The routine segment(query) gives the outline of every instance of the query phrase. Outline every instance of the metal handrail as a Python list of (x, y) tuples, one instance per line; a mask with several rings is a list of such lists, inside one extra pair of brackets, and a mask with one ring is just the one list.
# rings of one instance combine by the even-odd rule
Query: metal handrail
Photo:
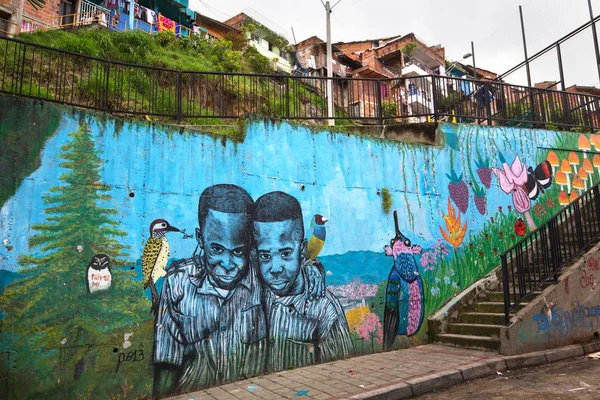
[(505, 323), (510, 324), (510, 313), (524, 300), (549, 282), (557, 282), (561, 269), (578, 256), (581, 251), (600, 237), (600, 182), (583, 193), (576, 199), (561, 209), (544, 223), (525, 236), (517, 243), (501, 254), (501, 263), (504, 300)]

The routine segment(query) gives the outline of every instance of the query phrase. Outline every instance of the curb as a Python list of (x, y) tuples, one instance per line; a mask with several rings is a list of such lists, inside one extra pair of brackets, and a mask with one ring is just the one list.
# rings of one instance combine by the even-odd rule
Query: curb
[(561, 348), (524, 354), (515, 356), (506, 356), (493, 361), (473, 363), (454, 370), (443, 371), (409, 380), (382, 388), (361, 393), (348, 398), (348, 400), (397, 400), (409, 398), (440, 389), (492, 375), (508, 370), (512, 370), (552, 363), (566, 359), (578, 357), (600, 351), (600, 341), (590, 343), (566, 346)]

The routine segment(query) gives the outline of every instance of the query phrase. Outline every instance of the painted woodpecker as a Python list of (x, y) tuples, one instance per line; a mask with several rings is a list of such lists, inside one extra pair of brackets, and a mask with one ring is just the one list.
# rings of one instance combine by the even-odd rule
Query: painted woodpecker
[(150, 237), (144, 246), (142, 260), (142, 268), (144, 283), (144, 289), (151, 288), (152, 296), (152, 305), (151, 312), (156, 313), (159, 302), (158, 294), (156, 288), (156, 283), (159, 278), (166, 275), (166, 267), (170, 254), (169, 245), (165, 235), (169, 232), (181, 232), (178, 228), (172, 227), (166, 220), (158, 219), (151, 223), (150, 228)]
[(423, 284), (414, 255), (422, 252), (421, 246), (411, 244), (410, 240), (399, 231), (397, 212), (394, 210), (394, 216), (396, 235), (391, 241), (391, 246), (384, 246), (386, 255), (393, 257), (394, 263), (388, 279), (384, 317), (384, 330), (383, 335), (384, 349), (391, 349), (395, 339), (396, 335), (402, 335), (411, 336), (417, 333), (423, 320), (424, 314), (424, 297)]
[(329, 220), (318, 214), (315, 214), (313, 219), (310, 225), (313, 231), (308, 243), (307, 247), (306, 258), (311, 260), (315, 260), (318, 256), (322, 249), (326, 238), (326, 229), (324, 224)]

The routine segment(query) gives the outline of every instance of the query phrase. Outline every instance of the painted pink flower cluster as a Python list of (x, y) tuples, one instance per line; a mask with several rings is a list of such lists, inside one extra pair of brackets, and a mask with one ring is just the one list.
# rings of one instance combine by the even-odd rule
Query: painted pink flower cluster
[(370, 312), (364, 319), (362, 324), (357, 328), (357, 332), (360, 337), (366, 340), (371, 340), (369, 339), (375, 338), (378, 344), (382, 344), (383, 340), (383, 327), (377, 315)]
[(516, 210), (520, 213), (526, 213), (531, 207), (530, 199), (522, 186), (527, 182), (528, 177), (526, 164), (520, 161), (518, 154), (510, 168), (507, 162), (503, 163), (502, 170), (496, 168), (492, 168), (493, 173), (498, 177), (501, 188), (505, 193), (513, 195), (513, 202)]
[(427, 270), (434, 270), (435, 268), (444, 257), (449, 254), (449, 251), (445, 244), (439, 238), (436, 243), (432, 246), (431, 250), (424, 252), (421, 257), (420, 262), (422, 267)]
[(351, 300), (362, 300), (362, 299), (375, 297), (377, 290), (377, 285), (373, 284), (362, 284), (355, 282), (346, 285), (336, 286), (329, 286), (327, 289), (337, 297), (342, 297)]
[(410, 300), (410, 305), (408, 318), (407, 335), (411, 336), (415, 334), (419, 328), (419, 323), (421, 315), (421, 295), (419, 286), (416, 280), (409, 284)]
[(388, 245), (384, 246), (386, 256), (391, 256), (395, 257), (400, 254), (407, 253), (416, 255), (421, 254), (422, 248), (418, 245), (414, 245), (411, 247), (406, 246), (401, 240), (394, 239), (393, 248)]

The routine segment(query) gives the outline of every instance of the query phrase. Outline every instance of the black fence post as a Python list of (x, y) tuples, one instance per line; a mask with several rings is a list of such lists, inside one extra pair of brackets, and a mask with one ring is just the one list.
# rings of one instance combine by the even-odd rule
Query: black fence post
[(568, 125), (571, 125), (570, 120), (570, 112), (568, 100), (568, 95), (564, 90), (561, 94), (562, 100), (563, 106), (562, 104), (563, 110), (563, 116), (564, 120), (563, 122)]
[(558, 272), (562, 263), (560, 233), (558, 229), (558, 224), (557, 217), (556, 217), (549, 221), (550, 249), (552, 258), (553, 274), (554, 280), (558, 279)]
[(377, 111), (378, 115), (377, 115), (380, 127), (381, 125), (382, 127), (384, 123), (383, 116), (382, 94), (381, 92), (381, 83), (379, 79), (375, 80), (376, 84), (377, 106)]
[(434, 121), (436, 121), (437, 122), (439, 117), (438, 114), (437, 101), (438, 93), (437, 88), (437, 84), (436, 79), (438, 78), (434, 75), (431, 75), (432, 83), (432, 102)]
[(507, 119), (509, 115), (508, 114), (506, 97), (505, 90), (505, 86), (502, 84), (499, 85), (500, 90), (501, 100), (501, 107), (502, 117), (501, 124), (502, 126), (506, 126), (507, 122), (505, 119)]
[(285, 86), (286, 94), (285, 93), (286, 100), (286, 118), (289, 119), (290, 119), (290, 77), (288, 76), (286, 76), (286, 88)]
[(23, 87), (24, 75), (24, 71), (26, 58), (27, 44), (23, 42), (23, 54), (21, 62), (20, 79), (19, 86), (20, 86), (19, 90), (19, 94), (22, 95)]
[(577, 237), (578, 244), (580, 248), (583, 247), (584, 242), (583, 231), (582, 220), (581, 222), (582, 214), (580, 208), (579, 200), (578, 200), (573, 203), (574, 208), (575, 220), (575, 226)]
[(600, 190), (598, 184), (596, 184), (593, 189), (594, 202), (595, 206), (595, 212), (596, 224), (599, 228), (600, 230)]
[(501, 256), (502, 268), (502, 279), (504, 299), (504, 307), (505, 321), (508, 326), (510, 319), (510, 304), (509, 281), (508, 277), (507, 258), (507, 254)]
[(530, 106), (531, 116), (531, 122), (535, 122), (537, 120), (536, 115), (536, 110), (534, 96), (532, 87), (529, 87)]
[(177, 71), (177, 76), (176, 97), (176, 117), (178, 122), (181, 122), (182, 118), (182, 73), (181, 71)]
[(492, 125), (492, 116), (491, 107), (490, 96), (491, 92), (490, 90), (489, 83), (488, 82), (484, 82), (484, 87), (483, 85), (485, 100), (485, 104), (486, 110), (488, 127)]
[(105, 89), (104, 102), (103, 109), (108, 112), (109, 111), (109, 97), (110, 77), (111, 63), (107, 61), (106, 68)]

